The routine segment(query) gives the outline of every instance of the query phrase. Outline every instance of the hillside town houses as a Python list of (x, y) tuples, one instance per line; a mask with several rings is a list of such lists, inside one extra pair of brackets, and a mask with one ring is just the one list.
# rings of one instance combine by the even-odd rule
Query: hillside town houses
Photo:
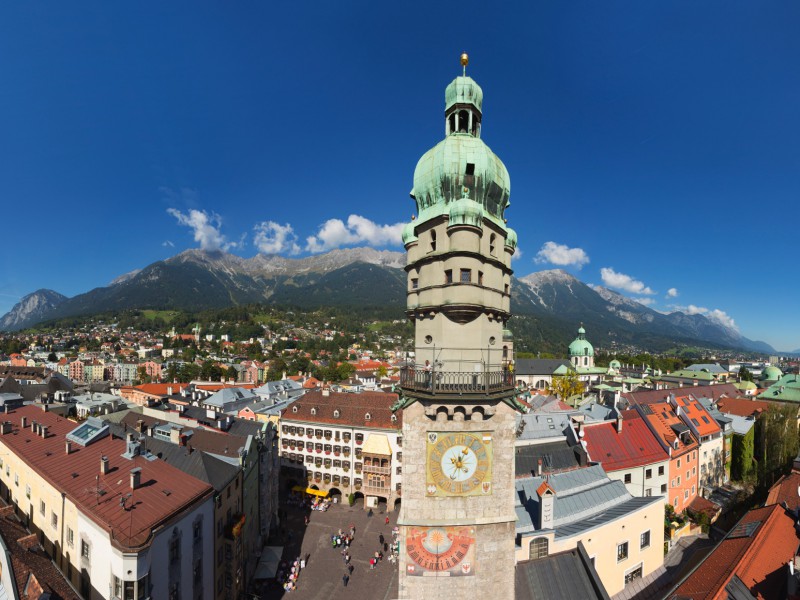
[[(212, 335), (176, 334), (161, 336), (131, 332), (91, 350), (24, 351), (0, 358), (0, 397), (5, 415), (0, 421), (0, 495), (11, 512), (0, 510), (0, 531), (33, 532), (40, 552), (59, 569), (51, 590), (63, 585), (82, 598), (144, 597), (238, 599), (260, 584), (262, 550), (280, 535), (282, 493), (356, 504), (366, 510), (396, 510), (403, 498), (403, 413), (392, 390), (410, 357), (389, 341), (379, 357), (357, 344), (348, 345), (347, 375), (339, 379), (316, 378), (311, 371), (346, 363), (314, 358), (299, 372), (276, 371), (270, 359), (252, 360), (240, 353), (249, 345)], [(756, 448), (744, 460), (758, 460), (760, 423), (773, 406), (795, 403), (796, 375), (768, 365), (753, 370), (755, 382), (737, 380), (742, 362), (699, 363), (671, 373), (613, 360), (599, 367), (587, 331), (582, 327), (562, 358), (524, 358), (509, 360), (523, 412), (518, 417), (515, 460), (517, 578), (527, 582), (556, 557), (567, 560), (608, 597), (658, 579), (664, 568), (664, 553), (700, 527), (702, 514), (716, 520), (725, 509), (723, 492), (733, 483), (732, 468), (749, 446)], [(740, 525), (753, 532), (752, 548), (774, 543), (793, 545), (788, 526), (796, 514), (769, 500), (765, 508), (747, 512)], [(756, 589), (759, 573), (734, 561), (721, 566), (721, 550), (711, 553), (676, 590), (689, 598), (706, 569), (726, 569), (732, 573), (725, 586)], [(184, 342), (197, 347), (194, 364), (213, 367), (218, 379), (170, 379), (186, 361)], [(551, 393), (557, 378), (572, 376), (580, 383), (576, 395), (560, 398)], [(260, 348), (306, 334), (295, 328), (293, 336), (277, 335), (251, 340)], [(136, 529), (118, 530), (136, 506)], [(110, 556), (110, 567), (104, 570), (91, 557)], [(318, 335), (336, 340), (336, 331), (325, 328)], [(778, 483), (788, 490), (795, 472)], [(293, 348), (285, 356), (295, 359), (304, 354)], [(795, 584), (787, 566), (786, 589)], [(788, 535), (773, 540), (775, 526)], [(665, 506), (672, 523), (664, 528)], [(720, 544), (734, 544), (731, 532)]]

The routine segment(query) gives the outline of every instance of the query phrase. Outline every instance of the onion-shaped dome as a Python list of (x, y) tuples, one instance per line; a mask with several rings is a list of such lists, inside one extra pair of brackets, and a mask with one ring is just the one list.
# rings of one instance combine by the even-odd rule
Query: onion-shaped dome
[(411, 221), (404, 226), (402, 233), (402, 240), (404, 245), (417, 241), (417, 237), (415, 232), (416, 224), (418, 224), (414, 221)]
[(482, 205), (466, 196), (450, 204), (448, 228), (460, 225), (466, 225), (478, 227), (482, 226), (484, 211)]
[(611, 361), (610, 360), (609, 367), (614, 369), (617, 370), (621, 369), (621, 362), (615, 359)]
[(471, 77), (463, 76), (458, 76), (447, 87), (445, 93), (446, 104), (445, 109), (446, 113), (452, 107), (457, 104), (470, 104), (475, 106), (478, 110), (482, 112), (482, 107), (483, 93), (481, 88)]
[(782, 371), (778, 368), (773, 366), (769, 366), (764, 369), (760, 378), (765, 381), (778, 381), (783, 375)]
[(515, 250), (517, 246), (517, 235), (515, 231), (511, 228), (507, 228), (507, 236), (505, 242), (505, 246)]

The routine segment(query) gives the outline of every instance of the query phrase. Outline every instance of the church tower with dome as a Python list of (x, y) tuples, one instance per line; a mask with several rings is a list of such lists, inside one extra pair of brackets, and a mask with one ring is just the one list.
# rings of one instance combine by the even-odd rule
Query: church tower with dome
[(420, 158), (415, 171), (412, 193), (418, 211), (404, 229), (403, 240), (407, 253), (407, 316), (415, 325), (415, 345), (406, 367), (401, 370), (398, 407), (403, 407), (404, 486), (398, 523), (401, 529), (399, 598), (431, 600), (466, 596), (506, 600), (514, 597), (514, 553), (515, 535), (514, 468), (515, 413), (518, 409), (510, 351), (510, 332), (505, 328), (510, 315), (511, 258), (518, 244), (515, 232), (506, 225), (505, 212), (509, 205), (510, 181), (506, 167), (482, 140), (483, 92), (476, 82), (466, 75), (467, 56), (462, 54), (463, 75), (456, 77), (445, 90), (445, 138)]
[(576, 338), (569, 346), (569, 359), (575, 368), (579, 367), (590, 368), (594, 367), (594, 349), (592, 345), (586, 338), (586, 332), (582, 325), (578, 328), (578, 334)]

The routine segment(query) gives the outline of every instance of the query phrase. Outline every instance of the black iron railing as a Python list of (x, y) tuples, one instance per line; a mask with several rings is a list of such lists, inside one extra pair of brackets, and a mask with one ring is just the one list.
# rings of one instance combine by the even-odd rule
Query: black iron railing
[(495, 370), (489, 370), (477, 372), (442, 371), (435, 368), (417, 367), (408, 366), (400, 369), (400, 388), (423, 392), (427, 392), (434, 395), (438, 393), (447, 394), (491, 394), (515, 388), (514, 373), (507, 369)]

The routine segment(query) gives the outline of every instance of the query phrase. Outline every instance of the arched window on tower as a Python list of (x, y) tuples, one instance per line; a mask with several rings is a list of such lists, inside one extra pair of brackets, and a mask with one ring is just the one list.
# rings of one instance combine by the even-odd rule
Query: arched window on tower
[(588, 366), (588, 359), (586, 356), (584, 359), (584, 366)]
[(432, 252), (436, 251), (437, 243), (437, 238), (436, 231), (432, 229), (431, 234), (431, 250)]
[(453, 113), (449, 116), (448, 121), (448, 129), (447, 133), (449, 134), (457, 132), (456, 131), (456, 115), (457, 114)]
[(496, 234), (492, 233), (490, 236), (489, 244), (490, 254), (495, 256), (496, 252)]
[(466, 110), (461, 110), (458, 114), (458, 133), (467, 133), (469, 126), (469, 112)]

